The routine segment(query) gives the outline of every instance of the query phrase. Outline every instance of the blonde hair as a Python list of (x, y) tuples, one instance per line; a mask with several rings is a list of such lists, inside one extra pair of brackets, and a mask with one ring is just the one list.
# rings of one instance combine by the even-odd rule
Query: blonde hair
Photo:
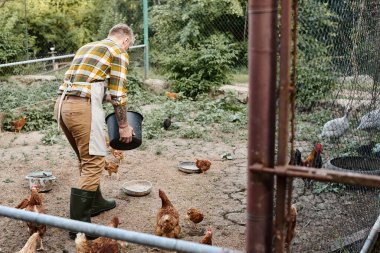
[(127, 25), (122, 23), (120, 23), (112, 27), (109, 31), (108, 37), (113, 36), (119, 37), (124, 36), (126, 35), (129, 36), (131, 40), (131, 44), (129, 45), (133, 45), (135, 40), (134, 34), (132, 29)]

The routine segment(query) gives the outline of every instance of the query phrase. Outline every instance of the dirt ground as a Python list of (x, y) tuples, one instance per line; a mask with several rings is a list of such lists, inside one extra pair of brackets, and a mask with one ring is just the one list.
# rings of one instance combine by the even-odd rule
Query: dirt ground
[[(114, 215), (118, 216), (122, 223), (119, 228), (153, 234), (156, 213), (161, 204), (158, 194), (158, 189), (163, 189), (180, 213), (182, 229), (181, 239), (196, 242), (203, 236), (209, 225), (214, 231), (214, 245), (243, 250), (244, 244), (245, 197), (246, 179), (245, 175), (246, 165), (245, 159), (222, 161), (221, 155), (226, 152), (233, 153), (233, 146), (220, 143), (203, 143), (198, 140), (171, 139), (171, 140), (149, 141), (145, 149), (138, 149), (125, 152), (126, 157), (119, 169), (120, 177), (118, 181), (114, 173), (110, 179), (105, 170), (101, 179), (102, 189), (104, 196), (116, 199), (117, 207), (92, 219), (94, 223), (106, 225)], [(1, 145), (1, 153), (0, 187), (2, 191), (0, 205), (13, 207), (29, 194), (28, 181), (24, 178), (29, 172), (41, 170), (51, 171), (57, 179), (51, 191), (44, 194), (47, 214), (63, 217), (69, 217), (69, 200), (70, 188), (75, 185), (78, 172), (76, 158), (65, 140), (61, 143), (51, 146), (46, 146), (41, 144), (42, 133), (38, 132), (23, 133), (17, 134), (8, 132), (0, 133)], [(14, 252), (22, 248), (28, 237), (27, 227), (23, 223), (13, 219), (0, 217), (0, 226), (2, 230), (0, 238), (0, 253)], [(43, 241), (47, 252), (61, 252), (65, 249), (69, 252), (75, 252), (75, 242), (69, 239), (67, 231), (49, 226)], [(152, 192), (148, 195), (141, 197), (133, 197), (125, 195), (121, 189), (124, 182), (136, 179), (150, 180), (153, 184)], [(199, 174), (187, 174), (178, 170), (177, 166), (180, 161), (194, 161), (197, 158), (206, 158), (212, 160), (212, 167), (205, 175)], [(189, 207), (197, 207), (204, 211), (205, 218), (197, 230), (187, 226), (183, 219)], [(153, 249), (129, 243), (128, 252), (149, 252)], [(235, 158), (245, 158), (246, 146), (243, 144), (235, 150)], [(160, 151), (156, 152), (159, 144)]]
[[(120, 177), (118, 181), (114, 174), (110, 179), (104, 170), (101, 180), (103, 194), (107, 197), (116, 199), (117, 207), (92, 219), (94, 223), (106, 225), (113, 216), (118, 216), (122, 223), (119, 228), (153, 234), (156, 213), (161, 204), (158, 194), (158, 189), (163, 189), (180, 213), (182, 229), (181, 239), (196, 242), (201, 238), (208, 226), (212, 227), (214, 234), (214, 245), (240, 250), (244, 250), (245, 240), (246, 194), (246, 141), (231, 137), (228, 144), (217, 140), (205, 142), (198, 139), (172, 139), (150, 140), (146, 142), (145, 147), (125, 152), (126, 158), (119, 169)], [(42, 132), (19, 133), (2, 132), (0, 136), (0, 155), (1, 159), (0, 182), (1, 194), (0, 205), (13, 207), (29, 194), (28, 181), (24, 178), (28, 173), (41, 170), (50, 171), (57, 178), (51, 191), (44, 194), (47, 214), (63, 217), (69, 217), (69, 198), (70, 188), (76, 184), (77, 162), (74, 153), (64, 139), (58, 144), (47, 146), (41, 144)], [(294, 193), (293, 198), (298, 210), (296, 234), (293, 244), (293, 252), (327, 252), (335, 242), (362, 229), (369, 229), (376, 219), (378, 207), (377, 192), (366, 189), (359, 191), (347, 191), (343, 193), (326, 193), (316, 194), (305, 188), (301, 179), (295, 179), (294, 184)], [(14, 252), (22, 248), (28, 237), (27, 227), (24, 223), (10, 218), (0, 217), (0, 253)], [(69, 239), (67, 231), (49, 226), (44, 239), (45, 252), (75, 252), (75, 242)], [(121, 190), (123, 182), (135, 179), (150, 180), (153, 184), (153, 190), (149, 195), (141, 197), (126, 196)], [(187, 174), (176, 169), (180, 161), (194, 161), (197, 158), (206, 158), (212, 160), (212, 168), (205, 174)], [(183, 221), (188, 207), (197, 207), (204, 211), (205, 217), (198, 229), (191, 228)], [(166, 252), (130, 243), (127, 252)], [(221, 155), (225, 153), (234, 153), (234, 160), (222, 160)]]

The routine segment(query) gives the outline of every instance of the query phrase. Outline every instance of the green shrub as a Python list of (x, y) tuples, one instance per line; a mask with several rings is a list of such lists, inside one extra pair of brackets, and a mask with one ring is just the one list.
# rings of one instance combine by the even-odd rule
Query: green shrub
[(58, 130), (58, 125), (55, 123), (53, 123), (44, 130), (44, 135), (41, 140), (44, 145), (52, 145), (58, 143), (60, 139), (61, 133), (59, 129)]
[(168, 74), (169, 78), (173, 82), (172, 86), (174, 91), (181, 92), (186, 96), (194, 98), (199, 94), (210, 91), (210, 89), (228, 81), (227, 72), (229, 68), (237, 58), (238, 51), (234, 47), (234, 46), (225, 35), (212, 35), (204, 41), (199, 43), (199, 45), (194, 47), (184, 47), (178, 44), (174, 45), (172, 53), (168, 54), (162, 58), (161, 63)]
[(22, 130), (25, 131), (35, 131), (42, 130), (46, 129), (54, 123), (55, 121), (53, 114), (53, 103), (40, 106), (35, 106), (27, 109), (21, 113), (8, 114), (4, 122), (4, 130), (11, 131), (11, 121), (17, 119), (21, 117), (21, 115), (26, 116), (26, 123)]

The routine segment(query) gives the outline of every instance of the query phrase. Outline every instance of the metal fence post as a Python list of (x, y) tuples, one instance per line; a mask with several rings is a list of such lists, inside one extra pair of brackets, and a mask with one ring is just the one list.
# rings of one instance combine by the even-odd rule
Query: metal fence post
[[(276, 40), (277, 0), (249, 0), (249, 44), (248, 48), (249, 60), (249, 103), (248, 166), (258, 165), (262, 165), (270, 168), (274, 168), (275, 128), (275, 104), (276, 68)], [(273, 195), (273, 175), (268, 176), (261, 173), (254, 172), (248, 168), (247, 203), (247, 224), (246, 241), (247, 245), (246, 250), (249, 253), (268, 253), (272, 251)]]
[(143, 10), (144, 28), (144, 46), (145, 44), (144, 51), (144, 79), (147, 79), (149, 70), (149, 49), (148, 30), (148, 2), (147, 0), (143, 0)]

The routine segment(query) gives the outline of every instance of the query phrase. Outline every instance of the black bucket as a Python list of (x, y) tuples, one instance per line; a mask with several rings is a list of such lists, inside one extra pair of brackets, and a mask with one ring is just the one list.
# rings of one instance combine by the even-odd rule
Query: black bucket
[(123, 143), (119, 141), (120, 136), (119, 133), (119, 128), (118, 124), (117, 119), (114, 113), (109, 114), (106, 118), (106, 123), (107, 123), (109, 139), (111, 147), (117, 150), (129, 150), (134, 149), (140, 146), (142, 142), (142, 125), (143, 117), (140, 113), (132, 111), (127, 112), (128, 123), (134, 130), (135, 134), (132, 139), (132, 142), (128, 143)]

